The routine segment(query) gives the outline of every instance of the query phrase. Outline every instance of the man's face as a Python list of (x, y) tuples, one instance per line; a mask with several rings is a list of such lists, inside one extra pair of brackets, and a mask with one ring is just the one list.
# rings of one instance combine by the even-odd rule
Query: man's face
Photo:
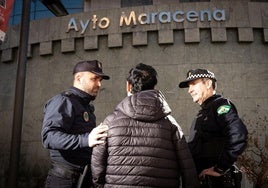
[(89, 72), (81, 72), (80, 79), (81, 89), (87, 93), (91, 95), (96, 97), (101, 86), (102, 77), (99, 76), (93, 73)]
[(193, 100), (193, 102), (198, 103), (200, 105), (208, 98), (212, 95), (211, 90), (211, 80), (207, 79), (203, 79), (201, 78), (189, 82), (188, 85), (189, 86), (188, 93), (192, 96)]

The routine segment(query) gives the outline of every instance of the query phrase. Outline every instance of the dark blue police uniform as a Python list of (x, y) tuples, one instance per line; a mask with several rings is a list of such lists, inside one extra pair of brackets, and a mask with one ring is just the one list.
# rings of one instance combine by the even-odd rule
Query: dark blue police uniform
[(201, 109), (197, 115), (197, 116), (192, 125), (189, 138), (189, 146), (197, 168), (198, 174), (202, 172), (202, 170), (215, 166), (215, 170), (220, 173), (225, 173), (225, 175), (220, 177), (210, 177), (205, 187), (215, 187), (219, 188), (224, 187), (236, 187), (233, 177), (228, 177), (233, 175), (232, 166), (237, 159), (237, 158), (245, 149), (247, 141), (247, 129), (239, 117), (235, 106), (228, 100), (219, 95), (213, 95), (201, 104)]
[[(88, 136), (92, 129), (96, 127), (96, 118), (94, 114), (94, 107), (90, 102), (96, 98), (85, 92), (74, 87), (72, 87), (67, 91), (62, 93), (54, 97), (47, 102), (44, 109), (44, 117), (42, 130), (41, 134), (44, 147), (49, 149), (52, 166), (46, 181), (46, 187), (50, 187), (51, 183), (55, 187), (75, 187), (86, 165), (90, 164), (92, 149), (88, 145)], [(88, 180), (86, 185), (88, 188), (91, 180), (90, 172), (87, 175)]]

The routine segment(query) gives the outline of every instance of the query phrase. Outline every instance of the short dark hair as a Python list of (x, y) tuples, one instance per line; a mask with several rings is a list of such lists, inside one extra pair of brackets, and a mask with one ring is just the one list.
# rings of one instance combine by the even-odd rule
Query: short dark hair
[(133, 68), (129, 71), (129, 75), (127, 78), (127, 80), (132, 87), (131, 92), (132, 94), (145, 90), (149, 90), (154, 89), (154, 88), (157, 83), (157, 73), (155, 69), (152, 66), (141, 63), (139, 63)]
[(202, 77), (202, 81), (205, 82), (207, 80), (211, 80), (212, 82), (212, 87), (215, 91), (217, 87), (216, 80), (215, 79), (203, 78)]

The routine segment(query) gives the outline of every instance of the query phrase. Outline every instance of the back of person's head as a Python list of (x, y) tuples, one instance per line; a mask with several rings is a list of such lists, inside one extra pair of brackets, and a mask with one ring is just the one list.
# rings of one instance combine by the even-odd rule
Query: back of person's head
[(127, 78), (127, 80), (131, 86), (131, 92), (132, 94), (145, 90), (149, 90), (154, 89), (154, 88), (157, 83), (157, 73), (155, 69), (152, 66), (141, 63), (140, 63), (137, 65), (129, 71), (129, 75)]

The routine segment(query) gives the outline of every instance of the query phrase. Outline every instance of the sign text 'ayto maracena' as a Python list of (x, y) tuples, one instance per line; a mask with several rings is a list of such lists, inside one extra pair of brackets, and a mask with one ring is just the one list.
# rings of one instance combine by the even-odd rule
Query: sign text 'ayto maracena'
[[(159, 12), (147, 13), (136, 14), (135, 11), (130, 11), (129, 15), (123, 11), (119, 19), (119, 27), (126, 27), (130, 26), (154, 24), (158, 23), (162, 24), (174, 22), (181, 23), (186, 21), (191, 22), (198, 22), (196, 21), (205, 22), (205, 21), (209, 22), (213, 20), (218, 22), (226, 20), (225, 10), (217, 9), (212, 11), (210, 10), (206, 10), (196, 11), (192, 10), (185, 12), (181, 10), (176, 11), (172, 12), (168, 11)], [(105, 17), (100, 18), (94, 14), (91, 19), (77, 21), (74, 17), (70, 18), (67, 29), (67, 33), (73, 30), (81, 33), (79, 34), (84, 34), (88, 28), (94, 30), (98, 28), (102, 29), (106, 29), (110, 26), (111, 22), (109, 18)]]

